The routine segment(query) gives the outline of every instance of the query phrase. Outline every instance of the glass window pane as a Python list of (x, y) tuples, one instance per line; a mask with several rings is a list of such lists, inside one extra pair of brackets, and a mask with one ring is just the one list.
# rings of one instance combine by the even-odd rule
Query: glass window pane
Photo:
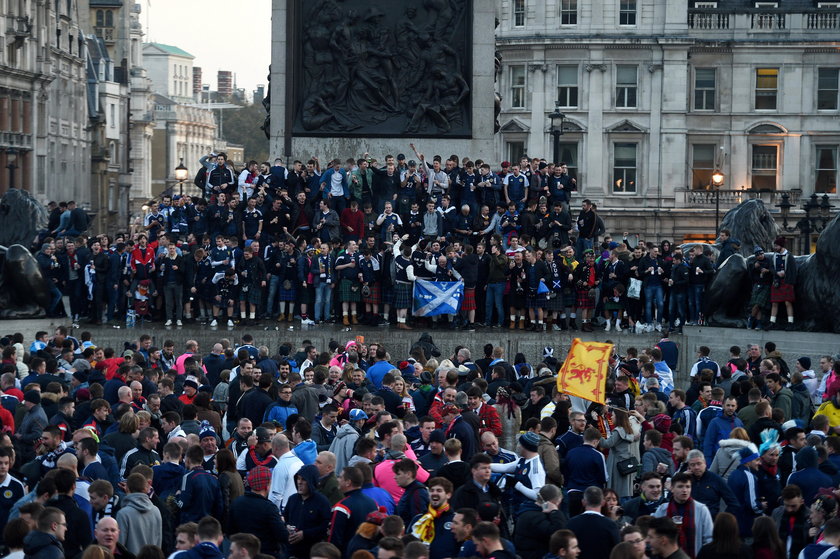
[(617, 143), (615, 146), (615, 160), (616, 166), (635, 166), (636, 162), (636, 144), (631, 144)]
[(577, 85), (577, 66), (560, 66), (558, 69), (558, 85)]
[(776, 89), (778, 77), (778, 69), (756, 69), (756, 87), (760, 89)]
[(838, 73), (840, 69), (832, 68), (820, 68), (818, 75), (818, 85), (819, 89), (837, 89), (838, 85)]
[(513, 86), (523, 86), (525, 83), (525, 72), (524, 67), (520, 66), (511, 67), (511, 80)]
[(695, 75), (695, 85), (699, 88), (715, 88), (715, 69), (711, 68), (697, 68)]
[(714, 166), (714, 162), (716, 147), (714, 144), (693, 144), (693, 164), (695, 168), (703, 168), (712, 169)]
[(636, 76), (637, 66), (632, 66), (621, 65), (617, 67), (617, 83), (624, 85), (636, 85)]

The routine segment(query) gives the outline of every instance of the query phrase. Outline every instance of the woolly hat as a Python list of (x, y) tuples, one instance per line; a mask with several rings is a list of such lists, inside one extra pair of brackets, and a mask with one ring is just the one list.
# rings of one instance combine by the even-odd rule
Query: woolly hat
[(654, 426), (656, 430), (664, 434), (669, 432), (672, 420), (668, 415), (664, 414), (659, 414), (654, 417), (652, 421)]
[(532, 452), (537, 452), (540, 441), (539, 436), (535, 433), (530, 431), (525, 433), (519, 437), (519, 443), (523, 448)]
[(738, 451), (739, 459), (739, 463), (742, 465), (753, 461), (759, 458), (758, 452), (754, 444), (750, 443), (749, 445), (742, 448)]
[(24, 401), (32, 403), (37, 405), (41, 403), (41, 395), (39, 391), (35, 390), (28, 390), (24, 396)]
[(199, 434), (200, 441), (206, 437), (211, 437), (216, 438), (216, 433), (209, 421), (203, 420), (200, 425)]
[(446, 441), (445, 433), (440, 429), (436, 429), (430, 433), (429, 442), (437, 442), (442, 444)]
[(764, 250), (761, 246), (757, 245), (755, 245), (753, 251), (754, 255), (756, 255), (764, 252)]
[(777, 237), (774, 241), (774, 245), (782, 247), (786, 247), (786, 239), (783, 237)]
[(803, 368), (805, 370), (809, 370), (811, 367), (811, 362), (812, 364), (810, 357), (805, 356), (801, 356), (797, 361)]
[(189, 375), (191, 376), (187, 376), (184, 382), (184, 387), (191, 387), (197, 390), (199, 389), (198, 379), (194, 376)]

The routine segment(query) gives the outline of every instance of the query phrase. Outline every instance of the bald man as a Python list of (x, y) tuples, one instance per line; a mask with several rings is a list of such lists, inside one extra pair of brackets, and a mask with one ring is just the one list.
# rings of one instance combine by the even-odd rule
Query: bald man
[(281, 433), (274, 435), (272, 442), (272, 452), (277, 459), (277, 463), (273, 470), (269, 494), (268, 498), (277, 506), (280, 511), (284, 510), (289, 497), (297, 492), (294, 476), (304, 464), (290, 449), (290, 443), (287, 437)]
[(322, 451), (317, 456), (314, 464), (318, 470), (319, 475), (318, 490), (330, 501), (330, 505), (333, 506), (344, 497), (343, 493), (340, 491), (335, 471), (337, 460), (335, 454), (329, 451)]
[(117, 522), (115, 518), (106, 516), (99, 520), (94, 531), (94, 543), (108, 549), (113, 557), (121, 556), (125, 556), (128, 552), (126, 548), (119, 543), (120, 530)]

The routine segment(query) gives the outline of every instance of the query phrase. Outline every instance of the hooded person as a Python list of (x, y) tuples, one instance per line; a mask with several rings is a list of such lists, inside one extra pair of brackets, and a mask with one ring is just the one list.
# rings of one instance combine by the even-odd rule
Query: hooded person
[(799, 451), (796, 455), (796, 471), (789, 476), (787, 482), (788, 485), (796, 485), (801, 489), (803, 497), (807, 506), (811, 505), (818, 495), (820, 488), (832, 487), (833, 483), (832, 478), (818, 469), (818, 453), (815, 447), (807, 446)]
[(367, 414), (361, 409), (350, 409), (349, 416), (350, 421), (339, 428), (330, 446), (329, 451), (336, 455), (336, 466), (335, 471), (342, 471), (354, 454), (355, 445), (361, 435), (361, 430), (364, 424), (369, 418)]
[(668, 453), (673, 452), (673, 441), (676, 436), (676, 434), (670, 431), (672, 420), (667, 414), (657, 414), (652, 420), (654, 428), (662, 434), (662, 440), (660, 446), (663, 449)]
[(327, 498), (318, 491), (319, 472), (314, 464), (302, 466), (294, 476), (297, 492), (288, 498), (284, 512), (284, 516), (289, 532), (289, 555), (296, 557), (310, 557), (310, 549), (316, 543), (324, 540), (328, 531), (331, 514), (331, 507)]
[(149, 544), (159, 545), (162, 541), (162, 518), (159, 510), (152, 502), (147, 493), (147, 479), (141, 474), (135, 473), (129, 475), (126, 481), (127, 494), (120, 500), (121, 508), (116, 514), (116, 518), (120, 531), (119, 540), (131, 554), (137, 555), (143, 546)]

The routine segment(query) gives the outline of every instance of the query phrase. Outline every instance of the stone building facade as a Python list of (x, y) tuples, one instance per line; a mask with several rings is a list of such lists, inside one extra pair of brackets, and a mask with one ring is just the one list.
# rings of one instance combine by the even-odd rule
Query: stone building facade
[[(782, 191), (788, 192), (794, 205), (814, 193), (836, 206), (840, 129), (838, 125), (840, 54), (835, 46), (840, 33), (840, 2), (809, 0), (497, 0), (497, 48), (503, 59), (499, 85), (503, 98), (496, 156), (516, 161), (523, 154), (553, 159), (554, 145), (549, 116), (556, 108), (566, 116), (557, 149), (578, 179), (580, 195), (596, 202), (612, 235), (635, 230), (652, 240), (697, 238), (714, 233), (716, 200), (721, 212), (750, 197), (762, 198), (776, 213)], [(710, 185), (714, 169), (723, 171), (724, 183), (717, 192)]]

